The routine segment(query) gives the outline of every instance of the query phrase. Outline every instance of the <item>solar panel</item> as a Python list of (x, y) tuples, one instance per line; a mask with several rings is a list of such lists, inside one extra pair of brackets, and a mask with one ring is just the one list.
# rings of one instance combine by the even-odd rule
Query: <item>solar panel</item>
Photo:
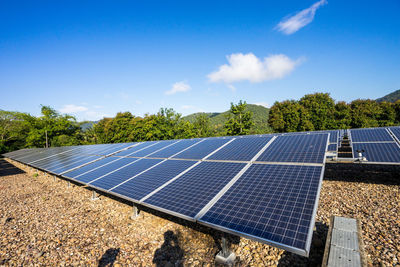
[(70, 178), (74, 178), (79, 175), (81, 175), (94, 169), (103, 166), (103, 165), (111, 163), (111, 162), (119, 160), (119, 158), (111, 157), (106, 157), (108, 158), (103, 158), (97, 161), (90, 164), (68, 172), (63, 174), (64, 177)]
[(337, 151), (337, 144), (329, 144), (328, 147), (328, 151)]
[(161, 159), (140, 159), (135, 162), (120, 169), (106, 175), (98, 179), (92, 181), (88, 184), (106, 190), (108, 190), (118, 185), (128, 179), (142, 172), (156, 164), (161, 162)]
[(309, 163), (323, 163), (325, 158), (325, 152), (327, 148), (327, 140), (328, 134), (305, 134), (303, 135), (279, 136), (269, 145), (269, 147), (258, 157), (257, 161), (272, 162), (286, 162)]
[(252, 137), (250, 138), (238, 138), (234, 140), (218, 151), (214, 154), (207, 159), (214, 160), (228, 160), (247, 161), (251, 160), (273, 137)]
[(78, 160), (72, 162), (68, 164), (64, 164), (60, 166), (49, 168), (47, 170), (57, 174), (60, 174), (67, 171), (85, 164), (89, 163), (93, 161), (101, 158), (101, 156), (97, 156), (93, 155), (94, 156), (88, 156)]
[(144, 142), (140, 143), (135, 146), (123, 151), (117, 153), (113, 156), (128, 156), (140, 150), (142, 150), (153, 145), (157, 143), (156, 141), (150, 141), (148, 142)]
[(142, 157), (149, 156), (150, 154), (155, 152), (161, 149), (164, 149), (172, 144), (177, 142), (177, 140), (168, 140), (166, 141), (161, 141), (151, 146), (146, 147), (145, 149), (139, 150), (134, 153), (129, 155), (129, 156), (136, 157)]
[(351, 140), (353, 143), (356, 142), (377, 142), (394, 141), (393, 139), (388, 132), (387, 132), (385, 128), (375, 128), (373, 129), (351, 129), (350, 132), (351, 136)]
[(191, 166), (196, 163), (196, 161), (180, 160), (168, 160), (132, 179), (122, 184), (111, 190), (113, 192), (127, 197), (138, 201), (182, 172)]
[(89, 156), (87, 155), (80, 155), (68, 154), (70, 155), (59, 154), (54, 157), (41, 161), (33, 163), (31, 165), (38, 168), (46, 170), (52, 169), (68, 164), (72, 163), (72, 162), (87, 158)]
[(233, 138), (210, 138), (208, 139), (204, 139), (204, 141), (200, 142), (194, 146), (180, 153), (173, 157), (174, 158), (187, 159), (201, 159), (208, 155), (212, 152), (219, 148), (231, 140)]
[(185, 140), (181, 140), (180, 142), (177, 142), (170, 146), (160, 151), (154, 153), (150, 155), (150, 157), (161, 158), (166, 158), (170, 157), (179, 152), (191, 146), (197, 144), (195, 143), (201, 142), (201, 139), (189, 139)]
[(80, 175), (75, 176), (74, 179), (83, 183), (87, 183), (109, 173), (138, 160), (140, 159), (130, 158), (118, 158), (120, 159), (109, 164), (82, 174)]
[(149, 204), (170, 213), (173, 213), (177, 216), (181, 217), (192, 218), (220, 191), (246, 164), (242, 163), (218, 162), (202, 162), (148, 198), (144, 200), (144, 204)]
[(353, 143), (353, 151), (355, 156), (357, 150), (364, 150), (363, 154), (369, 162), (393, 162), (400, 163), (400, 149), (398, 144), (394, 143)]
[(325, 131), (329, 133), (330, 133), (329, 142), (333, 143), (337, 143), (338, 141), (338, 130), (331, 130), (329, 131)]
[(308, 254), (314, 218), (316, 209), (323, 166), (276, 165), (264, 164), (253, 164), (236, 182), (199, 220), (205, 224), (246, 236), (255, 238), (259, 241), (277, 246), (297, 253)]
[(390, 130), (397, 139), (398, 140), (400, 141), (400, 127), (391, 127)]

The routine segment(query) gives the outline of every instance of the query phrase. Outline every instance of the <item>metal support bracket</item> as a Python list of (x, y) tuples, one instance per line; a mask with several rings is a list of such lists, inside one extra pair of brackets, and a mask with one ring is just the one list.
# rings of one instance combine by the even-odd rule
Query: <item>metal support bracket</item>
[(67, 187), (70, 188), (71, 186), (71, 182), (69, 180), (67, 183)]
[(140, 215), (140, 211), (135, 204), (134, 206), (133, 204), (132, 216), (131, 214), (131, 219), (137, 219)]
[(236, 257), (235, 253), (230, 250), (228, 241), (227, 240), (225, 237), (222, 237), (221, 240), (221, 244), (222, 250), (216, 255), (215, 260), (218, 263), (230, 266), (233, 266), (235, 262)]
[(92, 195), (91, 199), (92, 201), (99, 200), (99, 196), (98, 198), (97, 194), (95, 190), (92, 190)]
[(53, 175), (54, 181), (55, 183), (57, 180), (57, 179), (56, 175)]

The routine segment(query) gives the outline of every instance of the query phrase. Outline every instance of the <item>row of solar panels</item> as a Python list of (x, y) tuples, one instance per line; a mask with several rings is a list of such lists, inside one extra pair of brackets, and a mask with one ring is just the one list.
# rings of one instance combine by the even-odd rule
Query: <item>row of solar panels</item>
[(286, 135), (275, 136), (269, 135), (233, 138), (235, 137), (158, 141), (138, 143), (84, 146), (29, 150), (23, 150), (6, 154), (10, 158), (129, 200), (182, 218), (194, 221), (228, 232), (240, 235), (283, 248), (301, 255), (308, 255), (310, 246), (325, 160), (325, 154), (329, 138), (329, 133)]

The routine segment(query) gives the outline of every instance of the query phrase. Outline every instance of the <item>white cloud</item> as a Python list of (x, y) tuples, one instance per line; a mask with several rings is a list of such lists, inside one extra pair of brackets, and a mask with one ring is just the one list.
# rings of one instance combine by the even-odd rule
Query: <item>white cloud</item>
[(180, 107), (185, 110), (189, 109), (193, 109), (197, 107), (190, 105), (184, 105)]
[(308, 8), (305, 9), (292, 16), (284, 18), (276, 27), (276, 29), (288, 35), (294, 33), (305, 26), (313, 21), (316, 11), (319, 7), (328, 3), (327, 0), (320, 0)]
[(173, 84), (171, 89), (165, 92), (166, 95), (171, 95), (180, 92), (186, 92), (190, 90), (191, 89), (190, 85), (186, 82), (184, 81), (180, 81), (182, 82), (177, 82)]
[(267, 108), (269, 107), (269, 104), (266, 102), (258, 102), (253, 104), (263, 106)]
[(105, 117), (110, 117), (109, 115), (104, 113), (93, 111), (88, 111), (86, 112), (85, 113), (85, 120), (87, 120), (96, 121), (101, 119)]
[(64, 107), (60, 109), (60, 112), (69, 114), (72, 113), (77, 113), (87, 111), (88, 109), (87, 107), (75, 105), (73, 104), (67, 104), (69, 105), (64, 105)]
[(218, 71), (213, 72), (208, 75), (209, 80), (212, 82), (224, 82), (228, 84), (235, 82), (247, 80), (251, 82), (260, 82), (268, 80), (280, 79), (289, 74), (302, 60), (293, 60), (283, 54), (278, 54), (269, 56), (261, 60), (252, 53), (244, 54), (238, 53), (236, 54), (232, 54), (227, 57), (229, 64), (225, 64), (219, 67)]

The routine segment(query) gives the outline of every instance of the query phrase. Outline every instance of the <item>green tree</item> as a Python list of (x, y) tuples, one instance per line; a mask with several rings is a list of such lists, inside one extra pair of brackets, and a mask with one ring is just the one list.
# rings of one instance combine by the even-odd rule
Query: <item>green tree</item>
[(23, 114), (18, 112), (13, 112), (0, 110), (0, 153), (4, 153), (10, 151), (19, 149), (25, 147), (25, 141), (29, 127), (25, 122), (23, 118)]
[(350, 103), (352, 116), (351, 128), (355, 128), (378, 127), (379, 125), (379, 118), (382, 114), (382, 110), (378, 103), (374, 100), (366, 99), (367, 100), (358, 99), (353, 101)]
[(315, 93), (313, 94), (309, 94), (304, 96), (300, 99), (299, 104), (301, 105), (306, 109), (307, 109), (310, 115), (310, 120), (315, 130), (324, 130), (331, 129), (335, 127), (334, 115), (335, 111), (335, 101), (330, 97), (329, 93)]
[(384, 101), (386, 102), (380, 102), (379, 105), (381, 109), (381, 113), (379, 117), (378, 118), (379, 126), (383, 127), (386, 126), (391, 126), (395, 125), (396, 115), (395, 105), (392, 103), (388, 102)]
[(196, 115), (196, 116), (193, 123), (194, 130), (196, 134), (196, 137), (207, 137), (212, 135), (211, 125), (210, 123), (210, 119), (208, 115), (204, 113), (200, 113)]
[(310, 114), (307, 109), (300, 105), (298, 101), (292, 100), (287, 100), (280, 102), (275, 102), (273, 106), (271, 107), (268, 121), (271, 127), (277, 132), (288, 132), (305, 131), (314, 130), (313, 125), (310, 119)]
[(394, 104), (394, 108), (396, 116), (395, 120), (395, 124), (398, 125), (400, 125), (400, 100), (397, 100)]
[(238, 101), (240, 102), (236, 105), (235, 106), (232, 102), (231, 105), (230, 111), (227, 117), (228, 120), (226, 121), (225, 126), (224, 126), (226, 130), (228, 135), (244, 135), (248, 133), (250, 129), (254, 124), (252, 120), (252, 112), (248, 111), (246, 111), (246, 102)]
[(335, 108), (334, 119), (335, 117), (335, 128), (338, 129), (346, 129), (350, 128), (351, 123), (352, 119), (351, 112), (351, 107), (347, 103), (343, 101), (340, 101), (336, 103)]

